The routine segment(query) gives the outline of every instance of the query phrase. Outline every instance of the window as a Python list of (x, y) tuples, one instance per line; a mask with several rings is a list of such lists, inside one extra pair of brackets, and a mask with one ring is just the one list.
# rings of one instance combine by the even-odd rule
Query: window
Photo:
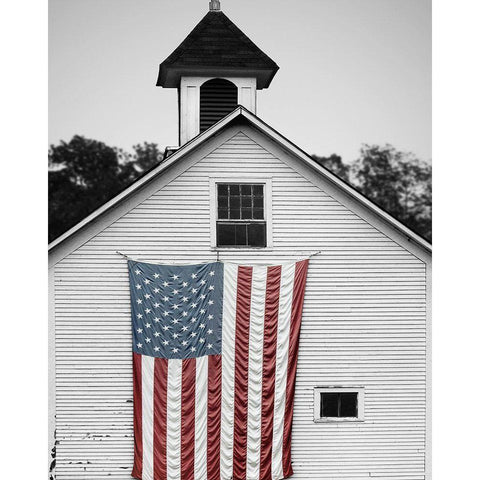
[(214, 79), (204, 83), (200, 88), (200, 132), (203, 132), (213, 125), (237, 107), (238, 103), (238, 90), (235, 84), (227, 80), (221, 79)]
[(341, 387), (316, 387), (314, 390), (314, 422), (362, 421), (364, 418), (364, 389), (356, 387), (355, 388)]
[(267, 239), (265, 209), (265, 184), (253, 183), (217, 183), (216, 228), (216, 246), (221, 247), (266, 247)]

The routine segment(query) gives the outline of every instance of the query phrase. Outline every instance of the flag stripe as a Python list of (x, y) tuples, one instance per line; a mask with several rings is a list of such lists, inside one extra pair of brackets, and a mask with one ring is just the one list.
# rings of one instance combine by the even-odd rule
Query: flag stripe
[(167, 470), (166, 435), (167, 413), (167, 388), (168, 360), (163, 358), (155, 358), (154, 377), (154, 480), (162, 480), (166, 478)]
[(281, 273), (282, 266), (268, 267), (265, 306), (264, 334), (263, 343), (262, 402), (261, 425), (260, 480), (270, 480), (272, 476), (272, 447), (275, 380), (277, 335), (277, 328), (279, 301)]
[(287, 373), (286, 402), (283, 439), (283, 464), (284, 476), (287, 477), (293, 474), (291, 462), (291, 436), (293, 417), (293, 409), (295, 378), (296, 374), (300, 328), (301, 316), (303, 307), (304, 295), (308, 265), (308, 260), (304, 260), (296, 263), (291, 319), (290, 328), (289, 351)]
[(170, 359), (168, 365), (168, 380), (167, 403), (167, 476), (168, 480), (181, 480), (181, 471), (180, 467), (181, 461), (180, 455), (181, 439), (181, 388), (182, 360), (178, 359)]
[(245, 267), (241, 266), (238, 268), (237, 289), (237, 301), (236, 320), (235, 343), (235, 375), (234, 408), (233, 469), (233, 478), (236, 480), (245, 480), (246, 476), (246, 462), (247, 454), (246, 450), (247, 432), (248, 382), (248, 361), (249, 327), (251, 295), (252, 273), (252, 267)]
[(208, 356), (196, 358), (196, 379), (195, 402), (195, 474), (194, 476), (195, 480), (207, 480), (207, 418), (208, 412), (207, 408), (208, 390)]
[(196, 367), (196, 358), (191, 358), (183, 360), (182, 369), (181, 409), (181, 476), (182, 480), (192, 480), (194, 473), (195, 435), (195, 401)]
[(264, 326), (267, 267), (253, 267), (252, 284), (249, 341), (248, 376), (248, 410), (247, 433), (247, 470), (246, 475), (247, 479), (258, 478), (261, 442), (262, 385), (263, 349), (263, 338)]
[(208, 480), (220, 480), (220, 438), (221, 416), (221, 379), (222, 357), (219, 355), (208, 356), (208, 435), (207, 464)]
[(153, 402), (154, 358), (149, 356), (142, 356), (142, 432), (143, 454), (143, 463), (142, 480), (153, 480)]
[(133, 352), (133, 394), (134, 416), (134, 435), (135, 439), (134, 452), (134, 464), (132, 472), (132, 477), (140, 479), (142, 478), (142, 464), (143, 456), (142, 433), (142, 378), (141, 374), (142, 366), (142, 355)]
[(231, 264), (225, 264), (224, 269), (224, 300), (222, 334), (222, 400), (221, 423), (221, 476), (222, 480), (232, 478), (233, 470), (233, 423), (234, 411), (233, 407), (234, 399), (234, 382), (235, 356), (234, 352), (235, 342), (235, 329), (237, 285), (238, 266)]

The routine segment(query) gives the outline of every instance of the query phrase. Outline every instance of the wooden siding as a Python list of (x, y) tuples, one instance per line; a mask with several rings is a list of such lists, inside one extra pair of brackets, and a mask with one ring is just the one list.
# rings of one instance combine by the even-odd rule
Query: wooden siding
[[(276, 262), (299, 258), (306, 253), (321, 250), (321, 255), (312, 258), (308, 277), (301, 336), (294, 412), (293, 445), (294, 479), (335, 479), (350, 480), (368, 477), (393, 480), (419, 480), (425, 478), (426, 401), (426, 264), (322, 190), (320, 180), (305, 178), (282, 159), (267, 151), (268, 142), (255, 142), (246, 127), (240, 132), (58, 263), (55, 267), (56, 465), (56, 479), (129, 479), (133, 457), (133, 434), (130, 311), (126, 261), (114, 252), (119, 250), (144, 261), (161, 262), (201, 262), (218, 258), (210, 245), (210, 217), (209, 178), (231, 173), (233, 177), (264, 176), (272, 179), (273, 248), (268, 250), (219, 252), (220, 259), (252, 263)], [(365, 421), (352, 423), (313, 423), (313, 386), (365, 386)]]

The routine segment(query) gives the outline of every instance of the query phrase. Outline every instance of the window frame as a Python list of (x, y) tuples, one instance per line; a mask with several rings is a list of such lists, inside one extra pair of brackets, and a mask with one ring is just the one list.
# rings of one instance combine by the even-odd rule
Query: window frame
[[(348, 387), (344, 386), (338, 387), (332, 386), (330, 387), (314, 387), (314, 412), (313, 419), (314, 423), (322, 423), (355, 422), (361, 422), (365, 421), (364, 409), (365, 399), (365, 387)], [(321, 417), (321, 393), (357, 393), (357, 417)]]
[[(246, 176), (238, 177), (234, 177), (230, 174), (223, 176), (217, 176), (210, 178), (210, 236), (211, 250), (216, 251), (258, 251), (256, 250), (269, 251), (273, 249), (272, 232), (272, 204), (271, 199), (272, 181), (271, 177), (253, 177)], [(255, 220), (255, 219), (243, 221), (241, 219), (237, 220), (218, 219), (218, 184), (262, 184), (264, 187), (264, 220)], [(258, 223), (265, 222), (266, 226), (266, 247), (240, 246), (217, 246), (217, 221), (229, 223), (238, 223), (253, 222)]]

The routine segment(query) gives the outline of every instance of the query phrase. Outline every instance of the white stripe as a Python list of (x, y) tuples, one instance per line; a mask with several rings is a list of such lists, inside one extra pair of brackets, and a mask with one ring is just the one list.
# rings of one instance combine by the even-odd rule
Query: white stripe
[(168, 362), (167, 412), (167, 478), (170, 480), (180, 480), (181, 474), (181, 457), (180, 453), (181, 449), (181, 396), (182, 374), (182, 359), (170, 359)]
[(142, 355), (142, 437), (143, 461), (142, 478), (145, 480), (153, 480), (153, 404), (154, 364), (154, 357)]
[(246, 476), (247, 480), (258, 479), (259, 475), (261, 440), (261, 427), (263, 356), (263, 340), (265, 305), (267, 267), (253, 267), (250, 318), (249, 344), (248, 387), (248, 410), (247, 433), (247, 455)]
[(233, 264), (224, 264), (224, 289), (223, 310), (222, 333), (222, 392), (221, 415), (220, 462), (221, 480), (231, 480), (233, 473), (233, 438), (234, 386), (235, 352), (235, 331), (238, 266)]
[(274, 410), (273, 429), (272, 462), (272, 480), (284, 479), (283, 464), (283, 438), (285, 407), (285, 402), (287, 379), (288, 354), (291, 313), (293, 297), (293, 291), (295, 268), (295, 264), (282, 266), (282, 271), (280, 291), (278, 321), (275, 384)]
[(207, 480), (207, 417), (208, 395), (208, 356), (204, 356), (196, 359), (196, 374), (195, 397), (195, 447), (194, 470), (194, 480)]

